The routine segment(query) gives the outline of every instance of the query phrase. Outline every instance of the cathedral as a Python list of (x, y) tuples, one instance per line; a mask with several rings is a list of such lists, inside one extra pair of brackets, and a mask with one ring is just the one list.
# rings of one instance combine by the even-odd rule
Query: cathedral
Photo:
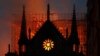
[[(71, 32), (69, 36), (68, 35), (67, 33), (66, 36), (66, 40), (64, 37), (58, 30), (55, 26), (50, 19), (50, 6), (48, 3), (47, 8), (47, 20), (45, 22), (39, 29), (36, 33), (34, 37), (33, 35), (33, 37), (31, 40), (30, 35), (28, 38), (27, 33), (26, 21), (25, 12), (25, 6), (23, 6), (22, 22), (21, 23), (20, 37), (18, 41), (19, 51), (17, 52), (11, 52), (10, 49), (10, 44), (8, 48), (9, 48), (9, 51), (4, 55), (7, 56), (84, 56), (83, 52), (81, 50), (79, 53), (79, 48), (80, 42), (78, 37), (77, 26), (76, 17), (75, 6), (74, 4), (73, 10), (72, 23), (71, 28)], [(31, 32), (31, 29), (27, 30), (29, 31), (29, 36)], [(66, 29), (66, 32), (68, 32), (68, 29)]]

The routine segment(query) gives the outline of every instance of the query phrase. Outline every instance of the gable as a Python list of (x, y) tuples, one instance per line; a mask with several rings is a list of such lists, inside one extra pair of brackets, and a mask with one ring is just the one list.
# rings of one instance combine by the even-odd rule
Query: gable
[(43, 39), (48, 37), (53, 38), (58, 37), (60, 39), (64, 39), (64, 38), (60, 32), (59, 30), (58, 32), (58, 30), (53, 23), (49, 20), (47, 20), (42, 26), (42, 28), (41, 26), (39, 30), (38, 30), (33, 38), (34, 40), (36, 38)]

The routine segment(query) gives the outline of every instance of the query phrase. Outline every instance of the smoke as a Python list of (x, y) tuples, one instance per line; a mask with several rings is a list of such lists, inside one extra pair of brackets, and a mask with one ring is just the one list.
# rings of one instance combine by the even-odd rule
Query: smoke
[[(9, 33), (10, 31), (10, 26), (13, 22), (12, 21), (14, 20), (18, 22), (19, 23), (20, 23), (22, 14), (22, 7), (24, 3), (26, 7), (26, 14), (27, 20), (31, 19), (33, 15), (33, 14), (37, 13), (37, 14), (41, 13), (39, 14), (44, 13), (45, 15), (46, 11), (46, 7), (47, 5), (46, 0), (0, 0), (0, 48), (3, 48), (1, 49), (0, 50), (0, 56), (4, 56), (4, 55), (7, 51), (7, 45), (11, 42), (9, 41), (10, 39)], [(61, 18), (60, 19), (63, 17), (59, 14), (62, 13), (69, 13), (67, 14), (71, 15), (73, 5), (72, 7), (73, 4), (71, 3), (73, 3), (72, 0), (49, 0), (50, 5), (51, 9), (51, 13), (55, 13), (55, 17), (53, 18), (59, 18), (57, 19)], [(68, 17), (64, 17), (69, 15), (66, 15), (62, 18), (66, 18)], [(85, 6), (85, 5), (86, 4), (82, 5), (82, 8)], [(5, 41), (5, 46), (3, 42)], [(85, 1), (81, 2), (83, 4), (84, 2)], [(80, 5), (78, 8), (81, 7)], [(79, 3), (80, 3), (80, 2), (76, 2)], [(83, 11), (82, 9), (80, 10)], [(79, 5), (78, 3), (77, 5)], [(4, 41), (1, 41), (2, 40)]]

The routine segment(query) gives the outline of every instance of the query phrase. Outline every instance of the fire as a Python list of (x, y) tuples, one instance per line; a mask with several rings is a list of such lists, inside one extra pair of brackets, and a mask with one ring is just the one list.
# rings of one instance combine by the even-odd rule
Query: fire
[(35, 35), (32, 31), (31, 33), (31, 38)]
[[(86, 45), (86, 24), (85, 24), (85, 21), (82, 21), (80, 20), (78, 21), (77, 28), (78, 30), (79, 39), (80, 39), (80, 46), (79, 46), (80, 48), (79, 49), (81, 51), (82, 50), (84, 53), (86, 53), (86, 46), (85, 46)], [(62, 34), (64, 36), (64, 38), (66, 38), (66, 29), (68, 29), (68, 33), (67, 33), (68, 34), (67, 36), (69, 36), (71, 31), (71, 20), (54, 20), (54, 21), (52, 21), (58, 29)], [(13, 26), (12, 26), (12, 32), (13, 34), (12, 34), (12, 49), (13, 51), (18, 51), (18, 39), (19, 39), (19, 35), (20, 35), (20, 26), (19, 23), (18, 24), (16, 23), (16, 24), (13, 24)], [(31, 38), (33, 38), (34, 35), (35, 35), (35, 34), (38, 30), (42, 26), (45, 21), (42, 20), (41, 21), (35, 21), (35, 22), (33, 22), (34, 20), (33, 21), (32, 20), (28, 20), (28, 22), (27, 22), (27, 30), (28, 30), (29, 27), (31, 28)], [(50, 46), (50, 44), (48, 43), (47, 46)], [(51, 50), (46, 47), (46, 49)], [(37, 27), (37, 26), (39, 26)], [(28, 32), (28, 31), (27, 31)]]

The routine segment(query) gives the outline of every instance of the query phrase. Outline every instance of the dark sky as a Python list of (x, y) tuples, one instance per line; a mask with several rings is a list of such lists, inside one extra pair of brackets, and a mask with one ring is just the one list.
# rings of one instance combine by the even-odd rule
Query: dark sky
[[(11, 39), (11, 28), (12, 20), (17, 20), (21, 19), (22, 4), (24, 3), (26, 6), (27, 14), (30, 13), (45, 13), (46, 11), (46, 1), (44, 0), (25, 0), (27, 1), (21, 0), (0, 0), (0, 56), (4, 56), (4, 55), (7, 51), (7, 45), (10, 43)], [(76, 7), (77, 14), (78, 13), (86, 13), (86, 0), (74, 0), (76, 1), (72, 0), (50, 0), (49, 2), (51, 6), (51, 11), (55, 13), (70, 13), (68, 14), (72, 13), (73, 4), (75, 1)]]

